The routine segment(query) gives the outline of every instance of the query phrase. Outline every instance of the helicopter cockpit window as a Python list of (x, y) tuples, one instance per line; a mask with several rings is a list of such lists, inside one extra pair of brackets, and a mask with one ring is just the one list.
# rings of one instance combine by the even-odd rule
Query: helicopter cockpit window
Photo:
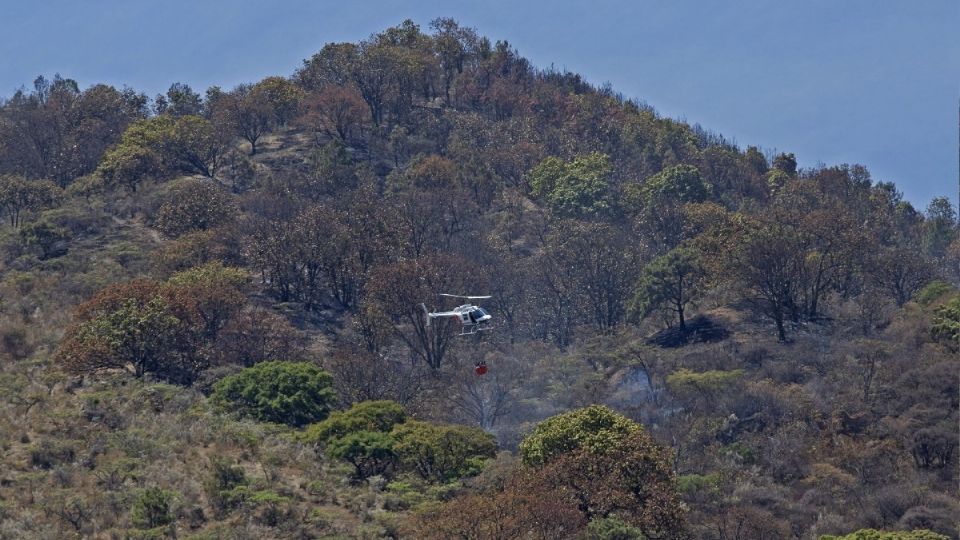
[(478, 320), (483, 317), (487, 315), (487, 313), (481, 308), (475, 308), (471, 313), (471, 317), (476, 320)]

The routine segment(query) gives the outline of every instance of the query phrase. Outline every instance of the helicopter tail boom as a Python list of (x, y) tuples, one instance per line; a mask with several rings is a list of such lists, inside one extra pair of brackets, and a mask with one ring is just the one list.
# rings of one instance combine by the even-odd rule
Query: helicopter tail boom
[(428, 308), (426, 307), (424, 303), (421, 303), (421, 307), (423, 310), (425, 315), (426, 321), (426, 327), (430, 328), (430, 325), (432, 318)]

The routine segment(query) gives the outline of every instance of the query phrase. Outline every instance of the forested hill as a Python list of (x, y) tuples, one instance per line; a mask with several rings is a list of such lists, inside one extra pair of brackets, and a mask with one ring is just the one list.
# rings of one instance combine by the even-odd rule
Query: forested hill
[[(960, 248), (956, 211), (945, 197), (916, 210), (891, 183), (875, 182), (863, 166), (842, 164), (799, 170), (794, 154), (739, 147), (713, 132), (675, 120), (571, 73), (538, 69), (505, 42), (494, 43), (450, 19), (438, 19), (423, 29), (408, 20), (358, 43), (328, 43), (296, 72), (201, 94), (184, 82), (151, 99), (135, 90), (45, 77), (0, 103), (0, 417), (0, 538), (687, 538), (719, 540), (791, 538), (958, 539)], [(441, 312), (458, 304), (438, 293), (493, 296), (480, 304), (493, 316), (492, 330), (466, 335), (449, 319), (426, 320), (420, 304)]]

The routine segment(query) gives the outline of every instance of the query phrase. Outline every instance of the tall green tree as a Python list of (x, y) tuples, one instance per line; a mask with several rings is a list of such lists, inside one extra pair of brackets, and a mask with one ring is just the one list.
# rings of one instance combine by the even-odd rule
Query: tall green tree
[(601, 153), (593, 153), (580, 156), (568, 163), (557, 157), (548, 157), (530, 171), (530, 184), (533, 196), (541, 198), (559, 215), (574, 217), (587, 217), (605, 212), (611, 208), (609, 197), (609, 183), (612, 170), (609, 156)]
[(693, 249), (681, 247), (655, 259), (647, 266), (631, 300), (629, 310), (634, 317), (645, 317), (656, 309), (665, 307), (676, 314), (680, 330), (686, 330), (686, 307), (702, 294), (705, 283), (705, 271), (700, 261), (700, 254)]

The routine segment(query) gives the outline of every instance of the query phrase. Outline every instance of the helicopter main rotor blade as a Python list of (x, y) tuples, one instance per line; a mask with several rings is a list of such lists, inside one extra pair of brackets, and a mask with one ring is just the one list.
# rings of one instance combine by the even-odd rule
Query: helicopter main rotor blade
[(439, 293), (440, 296), (467, 299), (473, 300), (474, 299), (489, 299), (493, 296), (470, 296), (456, 295), (444, 293)]

